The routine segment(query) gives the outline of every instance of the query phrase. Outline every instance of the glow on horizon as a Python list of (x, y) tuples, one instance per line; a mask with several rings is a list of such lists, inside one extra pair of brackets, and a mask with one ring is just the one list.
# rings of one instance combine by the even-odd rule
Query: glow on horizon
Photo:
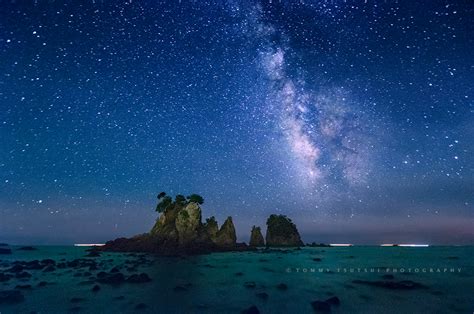
[(329, 244), (330, 246), (339, 247), (346, 247), (353, 246), (353, 244)]

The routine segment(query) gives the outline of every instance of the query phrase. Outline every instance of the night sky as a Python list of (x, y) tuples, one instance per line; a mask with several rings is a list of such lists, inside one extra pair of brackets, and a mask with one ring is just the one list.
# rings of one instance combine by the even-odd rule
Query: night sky
[(264, 226), (270, 213), (285, 213), (297, 224), (304, 241), (366, 243), (418, 242), (427, 243), (474, 243), (474, 1), (308, 1), (152, 1), (37, 1), (1, 1), (0, 17), (0, 242), (53, 244), (81, 242), (98, 242), (148, 231), (158, 214), (154, 210), (158, 192), (165, 191), (172, 195), (197, 193), (204, 196), (203, 217), (215, 215), (220, 223), (232, 214), (239, 239), (247, 242), (252, 224)]

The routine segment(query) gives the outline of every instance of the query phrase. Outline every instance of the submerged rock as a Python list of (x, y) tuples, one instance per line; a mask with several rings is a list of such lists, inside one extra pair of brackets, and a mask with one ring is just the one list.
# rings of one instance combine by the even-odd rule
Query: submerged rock
[(243, 314), (259, 314), (260, 312), (256, 306), (254, 305), (252, 305), (252, 306), (246, 309), (241, 312)]
[(246, 282), (244, 283), (244, 287), (249, 288), (254, 288), (256, 287), (256, 283), (252, 281), (253, 282)]
[(12, 304), (21, 302), (25, 299), (23, 295), (20, 291), (16, 290), (1, 290), (0, 293), (0, 304)]
[(18, 248), (18, 250), (29, 251), (36, 251), (37, 249), (37, 248), (30, 246), (26, 246)]
[(336, 296), (334, 296), (330, 298), (325, 301), (326, 302), (330, 304), (331, 305), (340, 305), (340, 299)]
[(97, 276), (97, 282), (105, 284), (116, 285), (118, 285), (124, 282), (125, 280), (125, 278), (123, 274), (121, 273), (113, 273), (109, 274), (104, 272), (100, 272)]
[(339, 306), (340, 304), (340, 300), (338, 297), (334, 296), (324, 301), (318, 300), (311, 302), (312, 307), (316, 312), (320, 312), (327, 313), (331, 312), (331, 306)]
[(256, 293), (256, 296), (261, 299), (263, 300), (267, 300), (269, 297), (269, 295), (267, 293), (263, 292), (258, 292), (260, 293)]
[(136, 305), (135, 308), (137, 310), (143, 310), (147, 308), (148, 306), (144, 303), (140, 303)]
[(4, 282), (8, 281), (13, 277), (10, 275), (6, 274), (2, 272), (0, 274), (0, 282)]
[(29, 273), (25, 271), (21, 272), (16, 274), (16, 278), (23, 279), (32, 277), (33, 276)]
[(317, 312), (329, 313), (331, 311), (331, 307), (330, 304), (325, 301), (321, 301), (317, 300), (312, 302), (311, 303), (312, 308)]
[(267, 222), (266, 245), (270, 247), (289, 247), (302, 246), (304, 245), (301, 239), (295, 224), (287, 217), (283, 215), (272, 215), (268, 218)]
[(93, 291), (91, 292), (97, 292), (101, 290), (101, 287), (99, 285), (95, 285), (91, 290)]
[(129, 283), (143, 283), (150, 282), (151, 280), (151, 279), (146, 273), (143, 273), (139, 274), (134, 274), (127, 278), (126, 281)]
[(256, 226), (253, 226), (251, 231), (251, 235), (249, 245), (252, 247), (261, 247), (265, 246), (265, 243), (264, 238), (261, 232), (261, 228)]
[(12, 252), (10, 248), (0, 247), (0, 254), (11, 254)]

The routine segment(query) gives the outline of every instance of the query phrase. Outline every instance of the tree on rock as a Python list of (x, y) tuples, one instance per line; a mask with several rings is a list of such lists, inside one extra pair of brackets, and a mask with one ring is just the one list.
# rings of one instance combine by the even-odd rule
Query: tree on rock
[(184, 204), (186, 203), (186, 199), (185, 196), (184, 196), (180, 194), (179, 194), (175, 196), (175, 202), (178, 204)]
[(203, 197), (197, 194), (191, 194), (191, 195), (187, 197), (188, 201), (189, 202), (193, 202), (198, 204), (201, 205), (205, 202), (204, 201)]
[(283, 215), (278, 215), (272, 214), (267, 221), (266, 246), (283, 247), (289, 247), (302, 246), (304, 245), (301, 239), (298, 231), (295, 224), (287, 217)]
[(162, 192), (158, 195), (159, 202), (158, 200), (158, 203), (156, 209), (157, 212), (161, 213), (163, 212), (174, 203), (171, 197), (166, 195), (166, 193)]

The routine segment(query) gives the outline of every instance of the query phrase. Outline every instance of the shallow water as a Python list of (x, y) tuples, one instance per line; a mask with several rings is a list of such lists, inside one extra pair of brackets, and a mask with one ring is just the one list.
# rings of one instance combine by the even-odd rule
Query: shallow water
[[(377, 247), (305, 248), (299, 250), (286, 250), (228, 253), (221, 253), (183, 258), (155, 257), (150, 255), (118, 253), (104, 253), (99, 257), (84, 257), (88, 252), (82, 247), (38, 246), (36, 251), (22, 251), (12, 246), (13, 255), (0, 255), (0, 271), (5, 274), (15, 261), (25, 261), (53, 259), (58, 263), (84, 258), (96, 261), (99, 269), (89, 271), (87, 267), (68, 267), (50, 272), (39, 270), (27, 270), (33, 277), (24, 279), (13, 278), (0, 284), (0, 290), (13, 290), (18, 285), (31, 285), (32, 289), (19, 289), (24, 296), (24, 301), (13, 304), (0, 304), (0, 313), (65, 313), (72, 311), (82, 313), (127, 313), (132, 312), (155, 313), (238, 313), (254, 304), (262, 313), (314, 313), (310, 302), (336, 296), (340, 299), (340, 305), (331, 306), (332, 313), (474, 313), (474, 247), (435, 247), (423, 248)], [(109, 272), (115, 266), (127, 277), (134, 273), (147, 273), (153, 281), (146, 283), (123, 283), (118, 285), (100, 284), (100, 292), (91, 292), (99, 271)], [(408, 280), (424, 285), (418, 288), (402, 290), (364, 284), (353, 280), (395, 282)], [(263, 292), (268, 295), (267, 300), (256, 295)], [(42, 280), (49, 283), (43, 287), (37, 286)], [(284, 283), (287, 289), (277, 286)], [(383, 275), (393, 275), (393, 279), (388, 278)]]

